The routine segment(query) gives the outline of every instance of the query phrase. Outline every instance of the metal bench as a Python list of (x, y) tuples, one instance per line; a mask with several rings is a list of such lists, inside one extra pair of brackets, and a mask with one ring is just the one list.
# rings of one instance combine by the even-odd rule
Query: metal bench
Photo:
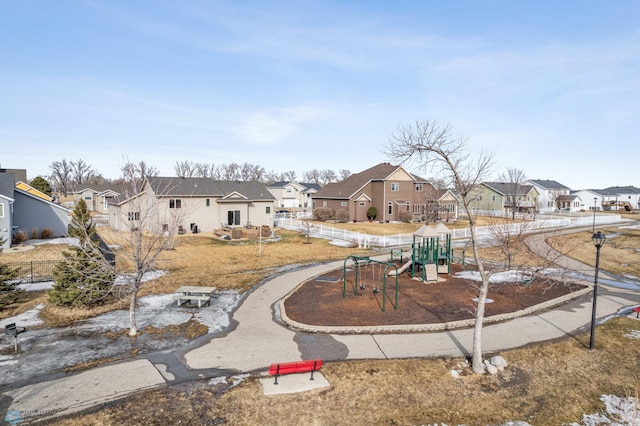
[(272, 364), (268, 371), (269, 375), (275, 376), (275, 380), (274, 384), (278, 385), (278, 377), (282, 375), (307, 372), (311, 372), (310, 380), (314, 380), (313, 373), (321, 368), (322, 364), (322, 359), (316, 359), (314, 360), (308, 360), (291, 362)]

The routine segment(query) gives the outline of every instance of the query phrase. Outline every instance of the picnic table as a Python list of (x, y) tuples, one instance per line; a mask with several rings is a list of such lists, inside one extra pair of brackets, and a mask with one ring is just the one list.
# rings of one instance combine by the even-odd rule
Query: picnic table
[(197, 302), (198, 307), (200, 307), (204, 304), (209, 304), (211, 298), (216, 292), (216, 287), (192, 286), (181, 286), (176, 291), (174, 298), (177, 301), (178, 307), (186, 303), (192, 303)]

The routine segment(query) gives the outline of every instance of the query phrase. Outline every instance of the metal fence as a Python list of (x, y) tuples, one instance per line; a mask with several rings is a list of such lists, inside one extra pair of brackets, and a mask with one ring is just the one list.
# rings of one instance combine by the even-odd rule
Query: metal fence
[(24, 262), (2, 263), (12, 269), (18, 269), (18, 275), (16, 279), (21, 283), (32, 283), (49, 281), (53, 281), (53, 272), (56, 266), (61, 261), (33, 261), (29, 262)]
[[(574, 227), (604, 225), (622, 221), (621, 215), (602, 215), (595, 218), (591, 217), (565, 217), (554, 219), (539, 220), (527, 222), (524, 228), (521, 222), (498, 226), (502, 228), (497, 232), (496, 227), (486, 226), (476, 228), (478, 239), (489, 238), (499, 232), (515, 234), (520, 232), (527, 233), (532, 233), (547, 229), (556, 229)], [(311, 235), (345, 241), (359, 247), (379, 247), (383, 248), (409, 245), (413, 244), (413, 234), (374, 235), (351, 231), (322, 224), (313, 223)], [(299, 230), (303, 228), (301, 220), (290, 218), (275, 218), (275, 225), (286, 229)], [(452, 240), (468, 240), (471, 236), (469, 228), (451, 229)]]

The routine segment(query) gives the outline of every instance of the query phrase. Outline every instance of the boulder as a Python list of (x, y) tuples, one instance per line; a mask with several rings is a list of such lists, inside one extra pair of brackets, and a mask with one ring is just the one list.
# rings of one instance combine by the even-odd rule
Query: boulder
[(508, 364), (504, 358), (500, 356), (493, 356), (491, 359), (490, 363), (494, 366), (501, 370), (502, 370), (509, 365)]
[(495, 366), (491, 364), (489, 364), (486, 368), (487, 373), (494, 375), (498, 373), (498, 368)]

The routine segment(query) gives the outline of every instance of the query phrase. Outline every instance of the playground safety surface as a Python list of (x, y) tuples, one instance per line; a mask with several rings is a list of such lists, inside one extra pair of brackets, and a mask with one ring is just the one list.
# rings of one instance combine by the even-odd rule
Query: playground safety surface
[[(364, 273), (359, 276), (358, 287), (355, 286), (355, 270), (348, 267), (346, 278), (346, 292), (343, 282), (343, 272), (342, 268), (323, 274), (301, 284), (283, 302), (288, 318), (302, 324), (321, 326), (355, 326), (436, 324), (475, 318), (477, 296), (480, 283), (453, 276), (466, 269), (461, 265), (451, 264), (451, 275), (440, 274), (437, 282), (424, 282), (413, 279), (408, 271), (398, 275), (397, 305), (395, 276), (387, 276), (386, 297), (383, 313), (383, 278), (380, 273), (375, 276), (375, 271), (368, 276)], [(507, 282), (491, 283), (485, 308), (485, 317), (514, 312), (584, 289), (585, 285), (574, 282), (564, 282), (545, 277), (537, 277), (530, 283), (520, 282)]]

